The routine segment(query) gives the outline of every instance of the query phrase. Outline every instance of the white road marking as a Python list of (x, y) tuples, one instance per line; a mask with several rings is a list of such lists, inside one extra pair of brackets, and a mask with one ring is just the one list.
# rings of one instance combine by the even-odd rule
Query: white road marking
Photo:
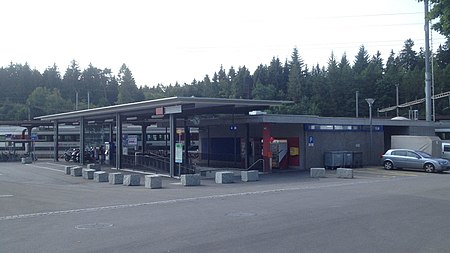
[(178, 199), (166, 200), (159, 201), (117, 205), (98, 207), (55, 211), (13, 215), (0, 217), (0, 221), (13, 220), (38, 217), (48, 216), (55, 215), (72, 214), (90, 212), (96, 212), (106, 210), (120, 209), (127, 208), (156, 205), (171, 204), (193, 201), (216, 199), (234, 197), (254, 195), (258, 195), (262, 194), (284, 192), (304, 190), (310, 190), (334, 187), (348, 186), (360, 184), (365, 184), (379, 182), (384, 182), (384, 180), (375, 180), (371, 181), (361, 181), (355, 182), (335, 183), (323, 185), (301, 186), (303, 187), (284, 188), (249, 192), (233, 193), (225, 194), (194, 197)]
[(0, 195), (0, 198), (12, 197), (15, 195)]
[(31, 166), (32, 167), (44, 169), (54, 171), (61, 172), (65, 172), (61, 170), (60, 170), (47, 167), (39, 166), (30, 164), (26, 164), (27, 166)]

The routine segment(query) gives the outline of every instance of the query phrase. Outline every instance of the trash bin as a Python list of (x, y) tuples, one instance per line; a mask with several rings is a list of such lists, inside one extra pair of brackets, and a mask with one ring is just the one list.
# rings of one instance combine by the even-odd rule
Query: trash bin
[(344, 151), (331, 151), (329, 152), (325, 152), (324, 155), (324, 167), (327, 169), (336, 169), (336, 168), (344, 166)]
[(326, 169), (347, 168), (355, 168), (362, 167), (362, 152), (348, 151), (329, 151), (324, 153), (324, 166)]
[(362, 152), (352, 152), (353, 154), (352, 164), (352, 168), (361, 168), (363, 163)]

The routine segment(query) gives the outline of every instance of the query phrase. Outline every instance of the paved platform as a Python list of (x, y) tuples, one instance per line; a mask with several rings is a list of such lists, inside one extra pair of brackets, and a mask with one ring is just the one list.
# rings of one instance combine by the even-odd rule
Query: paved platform
[[(380, 252), (412, 252), (421, 247), (425, 253), (432, 248), (439, 252), (446, 252), (450, 245), (446, 239), (449, 223), (447, 217), (450, 195), (449, 174), (431, 174), (407, 171), (385, 171), (379, 167), (357, 169), (353, 180), (336, 178), (336, 171), (326, 171), (326, 178), (310, 178), (309, 171), (292, 171), (262, 175), (259, 181), (248, 183), (237, 181), (233, 184), (216, 184), (213, 179), (204, 179), (199, 187), (183, 187), (177, 179), (163, 178), (163, 189), (153, 190), (141, 186), (137, 187), (103, 184), (65, 174), (65, 164), (41, 161), (32, 164), (0, 163), (0, 252), (50, 252), (107, 252), (122, 252), (127, 251), (140, 252), (213, 252), (279, 252), (281, 244), (285, 252), (297, 252), (299, 248), (309, 252), (365, 252), (368, 245)], [(411, 238), (423, 238), (424, 231), (435, 231), (433, 239), (411, 241)], [(385, 239), (387, 228), (396, 238)], [(328, 238), (317, 243), (317, 235)], [(429, 206), (433, 206), (434, 214), (429, 216)], [(416, 222), (417, 217), (430, 217)], [(166, 238), (178, 238), (168, 243)]]

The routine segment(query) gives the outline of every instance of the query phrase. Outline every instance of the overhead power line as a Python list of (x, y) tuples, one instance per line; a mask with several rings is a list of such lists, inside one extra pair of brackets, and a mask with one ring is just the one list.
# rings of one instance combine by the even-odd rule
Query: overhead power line
[(423, 13), (421, 12), (410, 12), (408, 13), (389, 13), (371, 14), (352, 15), (335, 16), (315, 17), (310, 17), (313, 19), (334, 19), (353, 18), (372, 17), (390, 16), (394, 16), (413, 15), (423, 15)]

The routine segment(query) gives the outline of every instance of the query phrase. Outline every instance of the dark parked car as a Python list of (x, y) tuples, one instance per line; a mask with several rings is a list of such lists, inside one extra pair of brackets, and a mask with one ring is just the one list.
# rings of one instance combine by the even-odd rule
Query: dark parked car
[(429, 154), (421, 151), (406, 149), (389, 149), (382, 157), (384, 169), (388, 170), (396, 168), (400, 169), (404, 168), (424, 170), (427, 172), (440, 172), (450, 170), (450, 165), (448, 160), (440, 158), (433, 157)]

